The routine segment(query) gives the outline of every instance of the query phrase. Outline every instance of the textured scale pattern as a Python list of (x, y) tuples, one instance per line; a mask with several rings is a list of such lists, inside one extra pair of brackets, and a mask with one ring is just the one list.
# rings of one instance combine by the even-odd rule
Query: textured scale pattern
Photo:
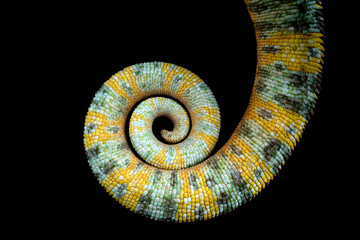
[[(320, 86), (323, 58), (323, 20), (321, 11), (322, 7), (320, 0), (245, 0), (251, 18), (254, 24), (257, 44), (257, 67), (255, 80), (249, 104), (241, 121), (228, 141), (218, 152), (206, 159), (216, 144), (220, 129), (220, 110), (213, 95), (208, 87), (198, 76), (187, 70), (173, 64), (158, 62), (137, 64), (126, 68), (112, 76), (97, 92), (90, 106), (85, 120), (84, 143), (89, 163), (93, 172), (101, 184), (114, 199), (132, 211), (155, 220), (183, 222), (206, 220), (233, 210), (256, 196), (274, 177), (291, 154), (313, 112)], [(151, 132), (152, 121), (159, 116), (166, 116), (174, 122), (174, 131), (163, 130), (161, 135), (172, 144), (167, 145), (157, 140)], [(133, 145), (141, 159), (131, 151), (129, 144)], [(126, 139), (126, 131), (130, 132), (131, 144)], [(125, 129), (126, 121), (130, 117), (129, 130)], [(154, 95), (169, 96), (173, 99), (159, 97)], [(185, 109), (179, 104), (173, 98), (184, 104)], [(138, 103), (137, 108), (130, 114), (132, 110)]]

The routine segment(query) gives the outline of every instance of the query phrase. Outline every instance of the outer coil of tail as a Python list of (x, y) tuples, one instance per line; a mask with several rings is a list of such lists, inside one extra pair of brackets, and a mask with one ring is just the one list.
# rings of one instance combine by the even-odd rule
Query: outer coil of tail
[[(319, 93), (323, 60), (323, 23), (321, 2), (313, 0), (271, 1), (245, 0), (249, 12), (255, 28), (258, 54), (256, 76), (248, 107), (243, 117), (229, 140), (219, 151), (207, 158), (215, 146), (220, 130), (220, 110), (213, 95), (205, 82), (193, 73), (174, 64), (159, 62), (137, 64), (126, 68), (112, 76), (97, 92), (90, 106), (85, 120), (84, 141), (85, 149), (91, 169), (101, 184), (116, 201), (138, 214), (157, 220), (179, 222), (205, 220), (233, 210), (256, 196), (274, 177), (291, 154), (314, 110), (316, 98)], [(167, 116), (174, 122), (174, 131), (163, 131), (162, 135), (173, 144), (167, 145), (158, 141), (151, 133), (151, 123), (158, 116)], [(173, 100), (161, 97), (150, 98), (155, 95), (170, 96), (183, 104), (189, 114)], [(141, 159), (132, 152), (129, 144), (133, 145)], [(126, 140), (126, 131), (130, 131), (131, 143)], [(134, 112), (130, 115), (133, 107), (145, 99)], [(125, 122), (130, 118), (130, 129), (125, 129)]]

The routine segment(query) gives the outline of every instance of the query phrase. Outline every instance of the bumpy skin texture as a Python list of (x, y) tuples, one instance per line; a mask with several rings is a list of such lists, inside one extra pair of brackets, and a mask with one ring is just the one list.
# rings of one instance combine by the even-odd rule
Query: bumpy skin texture
[[(134, 212), (156, 220), (185, 222), (209, 219), (232, 210), (245, 203), (259, 193), (273, 178), (290, 155), (300, 137), (313, 111), (320, 85), (323, 53), (321, 2), (317, 0), (286, 0), (276, 1), (245, 0), (249, 12), (255, 27), (258, 59), (255, 81), (249, 104), (243, 117), (228, 142), (210, 158), (205, 159), (205, 155), (210, 153), (217, 140), (220, 128), (220, 112), (214, 97), (204, 82), (191, 72), (173, 64), (156, 62), (133, 65), (117, 73), (106, 82), (96, 94), (86, 116), (84, 136), (85, 149), (92, 170), (100, 182), (117, 201)], [(132, 152), (126, 139), (125, 123), (131, 110), (140, 100), (158, 94), (171, 96), (184, 104), (190, 115), (192, 127), (189, 133), (176, 126), (186, 127), (189, 123), (180, 124), (176, 114), (169, 115), (181, 136), (189, 134), (185, 140), (169, 146), (165, 146), (149, 135), (145, 127), (151, 128), (151, 123), (154, 117), (168, 114), (169, 103), (161, 105), (161, 99), (151, 99), (147, 107), (133, 112), (133, 122), (130, 126), (130, 135), (135, 135), (131, 141), (138, 142), (145, 139), (145, 143), (140, 144), (139, 151), (146, 159), (141, 160)], [(191, 150), (187, 150), (186, 146), (192, 146)], [(180, 118), (186, 119), (182, 113)], [(169, 132), (164, 134), (177, 135)]]

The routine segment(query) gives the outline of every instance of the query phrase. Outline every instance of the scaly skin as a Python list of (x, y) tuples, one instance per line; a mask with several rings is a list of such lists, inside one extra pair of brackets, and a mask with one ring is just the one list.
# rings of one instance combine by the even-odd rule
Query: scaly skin
[[(254, 86), (246, 112), (228, 142), (212, 156), (205, 159), (215, 145), (220, 129), (220, 111), (213, 95), (204, 82), (191, 72), (173, 64), (158, 62), (138, 64), (128, 67), (112, 76), (97, 93), (90, 107), (85, 120), (84, 143), (90, 166), (101, 184), (111, 196), (131, 211), (156, 220), (179, 222), (185, 222), (209, 219), (230, 211), (247, 202), (261, 191), (279, 171), (299, 140), (313, 111), (319, 89), (323, 60), (321, 3), (317, 0), (289, 0), (273, 1), (245, 0), (249, 12), (255, 27), (258, 59)], [(164, 131), (163, 136), (176, 144), (166, 145), (158, 141), (150, 132), (152, 121), (158, 116), (168, 116), (174, 123), (174, 132)], [(150, 98), (140, 104), (131, 117), (129, 133), (135, 148), (143, 159), (139, 159), (131, 150), (125, 136), (125, 123), (132, 108), (141, 100), (154, 95), (168, 95), (184, 104), (190, 116), (182, 108), (175, 107), (176, 103), (160, 98)], [(189, 117), (192, 127), (188, 134)]]

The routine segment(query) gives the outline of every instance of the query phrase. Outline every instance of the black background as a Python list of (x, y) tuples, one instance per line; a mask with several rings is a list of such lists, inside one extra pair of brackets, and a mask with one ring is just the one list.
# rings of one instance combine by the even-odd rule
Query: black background
[[(357, 171), (351, 168), (354, 157), (346, 157), (349, 146), (345, 136), (340, 136), (345, 130), (352, 113), (345, 108), (351, 101), (341, 101), (352, 77), (343, 70), (351, 67), (342, 55), (346, 46), (343, 35), (347, 31), (337, 16), (338, 6), (331, 6), (324, 0), (325, 27), (326, 33), (325, 45), (326, 49), (322, 89), (315, 112), (293, 154), (275, 179), (251, 201), (229, 213), (204, 222), (180, 224), (157, 222), (132, 213), (112, 199), (95, 179), (87, 162), (83, 146), (83, 127), (87, 110), (95, 93), (107, 79), (117, 72), (133, 64), (150, 61), (160, 61), (173, 63), (192, 71), (205, 81), (213, 92), (220, 106), (222, 117), (221, 133), (216, 149), (220, 148), (231, 135), (245, 111), (251, 92), (256, 66), (256, 46), (253, 25), (243, 2), (225, 2), (202, 2), (197, 4), (184, 2), (144, 3), (123, 4), (89, 3), (82, 5), (73, 4), (48, 6), (49, 11), (44, 11), (34, 23), (45, 26), (36, 31), (39, 35), (31, 52), (36, 55), (41, 48), (41, 61), (35, 70), (46, 80), (47, 91), (40, 95), (41, 103), (51, 104), (45, 112), (48, 118), (44, 125), (49, 124), (43, 142), (49, 144), (46, 162), (47, 171), (43, 171), (39, 178), (40, 192), (34, 195), (36, 207), (30, 207), (31, 216), (40, 215), (33, 223), (44, 226), (55, 234), (71, 234), (97, 233), (106, 234), (123, 234), (131, 230), (132, 234), (156, 234), (187, 236), (187, 229), (196, 229), (199, 233), (232, 233), (238, 236), (247, 233), (254, 236), (263, 233), (273, 236), (286, 234), (283, 229), (291, 230), (291, 234), (300, 235), (317, 234), (321, 235), (340, 230), (340, 223), (354, 213), (347, 209), (350, 192), (348, 188)], [(43, 25), (50, 18), (51, 25)], [(340, 168), (345, 162), (346, 169)]]

